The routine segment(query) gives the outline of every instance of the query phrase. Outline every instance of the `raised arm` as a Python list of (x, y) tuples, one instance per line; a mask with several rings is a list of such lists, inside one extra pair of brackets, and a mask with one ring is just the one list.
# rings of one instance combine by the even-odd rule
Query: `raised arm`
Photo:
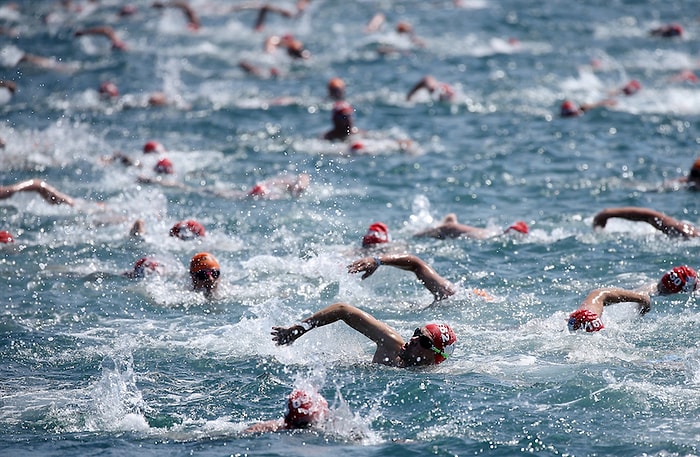
[(383, 346), (393, 348), (400, 348), (404, 342), (398, 333), (392, 328), (365, 312), (351, 305), (343, 303), (335, 303), (315, 313), (298, 324), (287, 327), (272, 327), (273, 340), (279, 345), (286, 345), (290, 344), (307, 332), (315, 328), (327, 325), (341, 320), (376, 343), (378, 347)]
[(86, 35), (99, 35), (104, 36), (109, 39), (111, 44), (113, 48), (122, 50), (126, 50), (127, 48), (126, 44), (119, 38), (114, 30), (111, 26), (97, 26), (93, 27), (79, 30), (74, 33), (75, 36), (78, 37)]
[(686, 222), (681, 221), (657, 211), (648, 208), (640, 207), (619, 207), (617, 208), (606, 208), (594, 216), (593, 223), (593, 227), (605, 227), (609, 218), (621, 218), (633, 221), (645, 222), (651, 225), (658, 230), (670, 236), (697, 237), (700, 233), (696, 227)]
[(651, 308), (651, 302), (649, 294), (645, 292), (635, 291), (619, 288), (602, 288), (591, 291), (584, 300), (580, 308), (588, 309), (595, 312), (599, 315), (602, 314), (603, 307), (613, 304), (627, 302), (637, 303), (640, 314), (646, 314)]
[(349, 273), (354, 273), (365, 272), (362, 276), (363, 280), (372, 275), (380, 265), (386, 265), (414, 272), (417, 278), (433, 295), (436, 300), (442, 300), (447, 298), (455, 293), (453, 285), (447, 280), (442, 277), (430, 266), (417, 256), (405, 254), (385, 254), (380, 256), (362, 258), (348, 265), (347, 268)]
[(42, 180), (38, 179), (33, 179), (7, 186), (0, 186), (0, 199), (9, 198), (17, 192), (27, 192), (34, 191), (36, 192), (49, 203), (58, 205), (61, 204), (75, 205), (72, 198), (62, 193)]

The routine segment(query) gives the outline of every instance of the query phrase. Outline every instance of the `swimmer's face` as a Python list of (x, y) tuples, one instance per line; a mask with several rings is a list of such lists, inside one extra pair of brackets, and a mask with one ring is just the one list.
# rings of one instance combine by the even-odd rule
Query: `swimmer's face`
[(435, 354), (432, 349), (424, 347), (425, 343), (421, 344), (421, 339), (425, 340), (426, 338), (432, 342), (432, 340), (424, 327), (419, 327), (412, 337), (405, 343), (401, 354), (401, 358), (407, 366), (422, 366), (435, 364)]
[(216, 290), (220, 276), (220, 269), (203, 269), (196, 272), (190, 273), (192, 283), (194, 290), (203, 291), (208, 295), (209, 294)]

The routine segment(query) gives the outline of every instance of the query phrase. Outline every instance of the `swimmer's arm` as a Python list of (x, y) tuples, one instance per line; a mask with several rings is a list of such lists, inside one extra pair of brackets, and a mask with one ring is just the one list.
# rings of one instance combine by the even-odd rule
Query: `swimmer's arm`
[(17, 192), (26, 192), (35, 191), (48, 202), (55, 205), (66, 204), (73, 206), (75, 202), (72, 198), (62, 193), (42, 180), (40, 179), (33, 179), (8, 186), (4, 186), (0, 187), (0, 199), (8, 198)]
[(651, 310), (651, 302), (650, 295), (646, 292), (635, 291), (619, 288), (603, 288), (592, 291), (585, 299), (582, 307), (595, 311), (599, 314), (602, 313), (602, 307), (618, 303), (627, 303), (625, 302), (637, 303), (640, 314), (644, 314)]
[(362, 279), (365, 279), (373, 274), (380, 265), (387, 265), (413, 272), (417, 278), (433, 295), (436, 300), (442, 300), (447, 298), (455, 293), (454, 289), (451, 283), (442, 277), (430, 266), (417, 256), (411, 255), (401, 254), (399, 255), (382, 255), (374, 257), (366, 257), (354, 262), (347, 267), (349, 273), (353, 273), (364, 272)]
[(286, 345), (290, 344), (307, 332), (315, 328), (327, 325), (340, 320), (344, 321), (347, 325), (361, 333), (376, 343), (382, 346), (390, 343), (402, 345), (404, 340), (390, 327), (367, 313), (351, 305), (343, 303), (335, 303), (317, 312), (305, 319), (299, 324), (288, 327), (272, 327), (273, 340), (279, 345)]
[(243, 430), (242, 433), (247, 434), (263, 433), (270, 432), (274, 432), (285, 428), (284, 419), (274, 419), (266, 421), (257, 423), (250, 426)]
[(697, 228), (690, 224), (686, 223), (654, 210), (648, 208), (638, 207), (619, 207), (617, 208), (607, 208), (595, 215), (593, 222), (593, 227), (605, 227), (608, 219), (613, 218), (621, 218), (633, 221), (644, 222), (648, 223), (658, 230), (670, 236), (676, 236), (695, 237), (700, 235)]

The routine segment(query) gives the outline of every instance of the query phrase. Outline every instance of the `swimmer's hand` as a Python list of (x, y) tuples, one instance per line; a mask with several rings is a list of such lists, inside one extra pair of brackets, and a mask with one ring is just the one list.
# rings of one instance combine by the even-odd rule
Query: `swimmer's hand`
[(596, 228), (598, 227), (603, 228), (605, 227), (608, 219), (609, 219), (609, 215), (606, 209), (598, 213), (594, 216), (593, 223), (593, 227)]
[(374, 257), (366, 257), (355, 261), (347, 266), (347, 271), (352, 274), (361, 272), (365, 272), (361, 277), (362, 280), (366, 279), (374, 273), (380, 265)]
[(304, 334), (306, 330), (303, 326), (299, 325), (295, 325), (290, 327), (272, 327), (273, 342), (274, 340), (277, 345), (289, 345)]

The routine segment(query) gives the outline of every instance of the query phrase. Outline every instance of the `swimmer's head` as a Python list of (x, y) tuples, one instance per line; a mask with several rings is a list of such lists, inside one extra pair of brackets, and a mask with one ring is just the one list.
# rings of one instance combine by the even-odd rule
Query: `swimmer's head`
[(376, 222), (371, 224), (362, 239), (362, 246), (366, 248), (379, 244), (388, 243), (390, 239), (387, 225), (381, 222)]
[(569, 331), (573, 332), (579, 330), (584, 330), (587, 332), (596, 332), (601, 330), (605, 327), (597, 314), (587, 309), (579, 309), (570, 314), (567, 324)]
[(206, 233), (204, 226), (195, 220), (183, 220), (185, 221), (180, 221), (173, 225), (169, 232), (170, 236), (176, 237), (182, 240), (191, 240), (200, 237), (204, 237)]
[(220, 267), (218, 262), (213, 255), (207, 252), (201, 252), (196, 254), (191, 258), (190, 265), (190, 276), (194, 290), (204, 291), (206, 295), (210, 295), (216, 288), (220, 277)]
[(130, 275), (133, 278), (143, 278), (148, 274), (155, 273), (159, 273), (161, 269), (160, 263), (153, 259), (148, 257), (143, 257), (135, 262), (133, 270)]
[(663, 275), (657, 286), (658, 293), (662, 295), (667, 295), (684, 292), (687, 293), (691, 293), (697, 289), (697, 274), (694, 269), (686, 265), (681, 266), (677, 266)]
[(288, 396), (287, 403), (287, 410), (284, 417), (285, 425), (289, 429), (303, 428), (307, 428), (315, 422), (323, 419), (328, 413), (328, 406), (327, 402), (319, 393), (296, 389)]
[(145, 143), (143, 147), (143, 152), (146, 153), (165, 153), (166, 151), (165, 147), (159, 142), (154, 140), (150, 140)]
[(159, 174), (174, 174), (174, 167), (172, 162), (166, 156), (158, 161), (154, 167), (154, 171)]
[(575, 117), (580, 115), (580, 111), (576, 104), (569, 100), (565, 100), (561, 105), (560, 110), (560, 115), (563, 117)]
[(115, 98), (119, 96), (119, 90), (115, 83), (108, 81), (104, 81), (106, 82), (101, 83), (99, 87), (99, 94), (106, 98)]
[(637, 80), (631, 80), (622, 88), (622, 92), (626, 95), (632, 95), (636, 93), (641, 90), (642, 87), (640, 82)]
[(520, 233), (525, 234), (529, 233), (529, 228), (527, 224), (523, 221), (517, 221), (512, 225), (505, 230), (505, 234), (512, 230), (516, 231)]
[(0, 231), (0, 243), (7, 244), (12, 243), (15, 241), (13, 236), (9, 233), (11, 232), (6, 231), (2, 230), (4, 231)]
[(689, 172), (688, 176), (689, 180), (700, 181), (700, 157), (695, 160)]
[[(445, 324), (436, 324), (432, 323), (423, 327), (423, 335), (429, 335), (431, 340), (432, 345), (431, 349), (435, 354), (434, 364), (438, 364), (447, 359), (454, 349), (454, 344), (457, 340), (455, 333), (449, 325)], [(424, 341), (420, 344), (428, 350), (426, 342)]]
[(333, 77), (335, 78), (330, 79), (328, 83), (328, 91), (329, 97), (335, 100), (343, 100), (345, 97), (345, 84), (343, 80), (337, 77)]
[(412, 27), (409, 23), (402, 21), (397, 23), (396, 30), (399, 33), (405, 33), (409, 34), (413, 32), (413, 28)]

